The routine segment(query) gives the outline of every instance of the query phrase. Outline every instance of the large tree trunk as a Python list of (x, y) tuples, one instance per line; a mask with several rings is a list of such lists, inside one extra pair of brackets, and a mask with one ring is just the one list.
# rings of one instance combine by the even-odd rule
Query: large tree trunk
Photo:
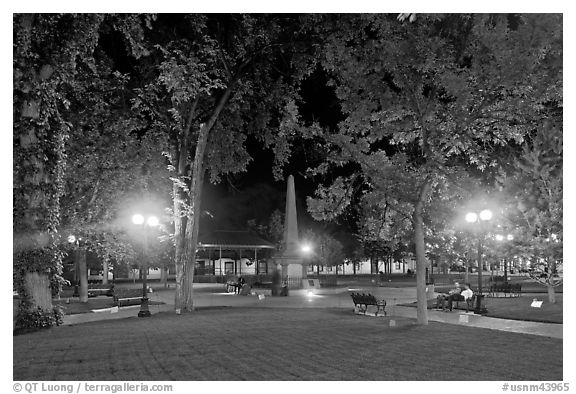
[[(60, 256), (55, 251), (56, 228), (59, 223), (59, 202), (63, 170), (64, 131), (56, 125), (46, 126), (39, 123), (43, 102), (38, 98), (42, 95), (41, 89), (35, 84), (47, 81), (53, 73), (53, 66), (43, 65), (38, 71), (24, 79), (26, 87), (23, 91), (28, 96), (22, 103), (19, 115), (22, 119), (15, 119), (14, 158), (14, 168), (13, 187), (14, 195), (13, 218), (13, 258), (16, 290), (21, 294), (19, 309), (20, 316), (25, 319), (25, 315), (41, 309), (45, 313), (53, 313), (51, 281), (60, 269)], [(30, 34), (33, 16), (24, 16), (25, 33)]]
[[(199, 224), (201, 209), (200, 205), (204, 178), (204, 157), (209, 135), (220, 114), (224, 108), (232, 92), (232, 83), (221, 97), (208, 122), (200, 125), (195, 150), (194, 161), (190, 169), (186, 171), (187, 163), (186, 159), (188, 154), (189, 128), (182, 138), (178, 163), (179, 174), (188, 174), (190, 178), (189, 192), (185, 193), (179, 185), (174, 184), (174, 205), (176, 250), (176, 279), (175, 308), (177, 312), (193, 311), (193, 282)], [(182, 201), (187, 201), (189, 206), (184, 215)], [(195, 106), (193, 104), (189, 122), (190, 127)], [(186, 200), (179, 200), (185, 196)]]
[(88, 303), (88, 282), (87, 267), (86, 250), (83, 248), (78, 248), (75, 252), (75, 259), (77, 259), (77, 263), (79, 279), (80, 287), (79, 285), (80, 302), (84, 303)]
[(412, 219), (414, 232), (414, 239), (416, 251), (416, 278), (417, 300), (417, 322), (421, 325), (428, 325), (427, 303), (426, 280), (426, 272), (427, 262), (425, 254), (424, 229), (423, 222), (423, 211), (425, 199), (427, 198), (431, 185), (430, 180), (426, 179), (420, 190), (418, 202), (415, 205)]
[(45, 311), (50, 311), (52, 308), (52, 301), (50, 285), (50, 281), (47, 274), (35, 272), (26, 273), (25, 280), (26, 288), (35, 309), (38, 307)]
[(549, 303), (553, 304), (556, 303), (555, 290), (555, 286), (553, 286), (554, 282), (554, 275), (556, 274), (557, 270), (557, 266), (555, 261), (552, 257), (547, 259), (548, 265), (548, 269), (549, 271), (546, 285), (547, 287), (548, 299)]
[(108, 283), (108, 279), (109, 261), (109, 257), (107, 256), (105, 256), (103, 260), (103, 273), (102, 284), (107, 285)]
[(552, 304), (556, 303), (555, 291), (555, 287), (549, 284), (547, 284), (548, 303)]
[[(196, 262), (196, 250), (198, 239), (199, 225), (201, 210), (201, 197), (203, 185), (204, 173), (202, 160), (195, 160), (194, 169), (190, 188), (192, 205), (190, 210), (191, 214), (188, 218), (185, 237), (184, 253), (183, 254), (186, 258), (186, 266), (184, 279), (184, 284), (185, 288), (183, 292), (184, 302), (183, 309), (189, 311), (194, 310), (193, 301), (193, 288), (194, 270)], [(207, 142), (208, 133), (204, 136), (200, 135), (196, 152), (200, 152), (201, 157), (203, 157)]]
[(180, 313), (184, 305), (184, 279), (186, 267), (186, 256), (184, 256), (184, 245), (186, 241), (182, 230), (186, 228), (186, 217), (183, 216), (184, 212), (182, 198), (184, 193), (178, 185), (174, 183), (173, 188), (174, 210), (175, 234), (175, 268), (176, 272), (175, 283), (175, 307), (176, 313)]
[(161, 267), (161, 275), (160, 280), (163, 285), (164, 289), (168, 287), (168, 273), (169, 267), (165, 266), (167, 267)]
[(201, 210), (200, 204), (204, 174), (203, 160), (210, 130), (205, 124), (200, 127), (197, 143), (194, 163), (191, 171), (192, 173), (189, 189), (189, 206), (186, 217), (182, 217), (181, 204), (180, 202), (177, 212), (175, 203), (175, 213), (179, 213), (179, 220), (176, 227), (176, 280), (175, 307), (177, 311), (193, 311), (193, 281), (197, 242), (199, 227), (199, 221)]

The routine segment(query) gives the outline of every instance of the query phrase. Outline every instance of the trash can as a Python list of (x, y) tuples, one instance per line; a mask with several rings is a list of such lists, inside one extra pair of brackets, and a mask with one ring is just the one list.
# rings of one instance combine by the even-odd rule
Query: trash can
[(474, 305), (474, 313), (477, 314), (485, 314), (488, 312), (485, 303), (485, 295), (483, 294), (475, 294)]

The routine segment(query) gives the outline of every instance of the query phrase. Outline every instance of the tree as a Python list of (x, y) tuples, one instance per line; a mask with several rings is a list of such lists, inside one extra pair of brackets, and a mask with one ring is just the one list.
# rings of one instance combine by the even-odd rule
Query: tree
[[(89, 63), (78, 65), (73, 87), (66, 92), (69, 106), (65, 114), (71, 127), (65, 147), (67, 158), (64, 180), (65, 184), (61, 201), (61, 233), (72, 234), (85, 241), (75, 251), (81, 263), (86, 261), (85, 255), (88, 250), (97, 253), (103, 262), (103, 271), (108, 272), (111, 259), (117, 262), (131, 259), (134, 248), (126, 234), (126, 227), (131, 225), (129, 218), (130, 208), (125, 200), (134, 195), (145, 195), (162, 196), (169, 183), (163, 161), (146, 138), (138, 133), (143, 126), (130, 112), (129, 76), (120, 73), (116, 68), (116, 59), (109, 57), (108, 52), (123, 48), (137, 57), (140, 53), (137, 49), (124, 48), (121, 40), (112, 44), (106, 39), (117, 30), (127, 29), (137, 36), (141, 33), (147, 17), (130, 15), (121, 16), (103, 15), (97, 32), (99, 39)], [(87, 303), (87, 289), (81, 286), (80, 290), (81, 300)], [(102, 282), (107, 283), (108, 277), (104, 274)]]
[(247, 221), (247, 227), (251, 229), (265, 239), (271, 242), (276, 246), (276, 250), (281, 250), (284, 236), (284, 214), (279, 209), (275, 209), (266, 222), (262, 224), (258, 224), (254, 218)]
[(547, 287), (549, 302), (555, 303), (555, 288), (564, 282), (558, 274), (562, 272), (563, 218), (563, 181), (562, 177), (563, 165), (563, 152), (561, 120), (554, 122), (554, 116), (543, 121), (527, 144), (523, 146), (521, 154), (512, 161), (512, 167), (502, 173), (500, 179), (502, 187), (510, 196), (510, 214), (512, 223), (517, 227), (515, 242), (517, 254), (532, 262), (531, 277)]
[(309, 262), (318, 266), (318, 274), (320, 266), (335, 266), (337, 271), (339, 265), (343, 264), (345, 259), (343, 251), (343, 247), (341, 243), (333, 237), (325, 233), (319, 233), (311, 229), (305, 229), (300, 237), (302, 243), (310, 244), (311, 250), (311, 255), (307, 260)]
[(395, 200), (390, 201), (390, 196), (383, 195), (377, 190), (372, 190), (365, 193), (362, 197), (358, 217), (358, 226), (359, 230), (358, 235), (365, 254), (370, 259), (371, 263), (380, 261), (382, 259), (386, 261), (384, 272), (387, 273), (392, 270), (388, 268), (395, 256), (398, 259), (405, 257), (407, 245), (412, 243), (410, 239), (411, 235), (410, 222), (410, 217), (405, 214), (404, 210), (400, 210), (399, 207), (392, 208)]
[[(74, 99), (82, 92), (91, 94), (86, 98), (94, 106), (89, 109), (101, 116), (103, 99), (93, 100), (98, 94), (92, 94), (92, 89), (98, 90), (108, 82), (100, 81), (104, 67), (98, 60), (98, 49), (103, 31), (116, 31), (120, 40), (125, 40), (128, 52), (137, 57), (141, 54), (138, 38), (147, 17), (138, 15), (70, 14), (14, 14), (14, 20), (14, 174), (14, 238), (15, 286), (21, 296), (20, 310), (17, 325), (48, 325), (56, 320), (52, 318), (50, 294), (45, 282), (47, 277), (51, 283), (52, 293), (57, 293), (62, 283), (58, 231), (61, 224), (61, 198), (67, 184), (66, 176), (67, 140), (71, 135), (80, 136), (85, 130), (76, 129), (78, 118), (86, 118), (86, 113), (78, 114)], [(40, 277), (37, 285), (29, 281), (32, 277)]]
[(14, 126), (13, 140), (14, 158), (13, 176), (14, 188), (14, 284), (20, 296), (19, 310), (16, 324), (17, 328), (50, 326), (59, 323), (60, 312), (52, 307), (52, 295), (58, 292), (62, 282), (61, 254), (58, 249), (57, 233), (60, 210), (59, 202), (62, 192), (65, 163), (65, 142), (71, 127), (63, 115), (69, 103), (64, 91), (73, 85), (78, 64), (90, 58), (97, 39), (96, 31), (102, 17), (96, 15), (46, 15), (14, 14), (13, 19), (14, 43), (13, 48), (13, 104)]
[[(307, 26), (313, 35), (322, 37), (318, 55), (320, 64), (330, 75), (346, 119), (339, 123), (338, 133), (325, 133), (331, 153), (330, 165), (341, 167), (348, 163), (355, 163), (367, 184), (410, 208), (417, 262), (418, 323), (427, 324), (425, 284), (425, 211), (439, 186), (460, 181), (461, 170), (472, 172), (473, 166), (484, 171), (498, 165), (498, 148), (510, 144), (521, 144), (532, 127), (535, 116), (543, 102), (558, 96), (561, 83), (561, 16), (557, 15), (420, 15), (414, 23), (399, 23), (394, 16), (378, 15), (312, 15)], [(344, 206), (350, 202), (344, 193), (349, 189), (339, 178), (328, 190), (323, 189), (318, 192), (318, 199), (334, 201), (333, 195), (340, 196)], [(332, 206), (326, 213), (337, 214), (342, 211)]]
[(167, 15), (159, 17), (149, 35), (150, 56), (139, 67), (141, 82), (133, 106), (149, 124), (148, 133), (156, 136), (159, 145), (164, 147), (172, 174), (173, 217), (175, 229), (176, 294), (175, 307), (177, 311), (193, 311), (192, 285), (201, 209), (201, 198), (205, 175), (209, 173), (210, 181), (217, 182), (222, 174), (244, 171), (250, 158), (244, 146), (247, 134), (252, 134), (267, 147), (275, 150), (278, 167), (285, 161), (290, 150), (289, 140), (293, 132), (290, 121), (295, 111), (291, 99), (293, 95), (289, 76), (292, 34), (296, 19), (282, 16), (241, 15), (193, 15), (183, 16)]

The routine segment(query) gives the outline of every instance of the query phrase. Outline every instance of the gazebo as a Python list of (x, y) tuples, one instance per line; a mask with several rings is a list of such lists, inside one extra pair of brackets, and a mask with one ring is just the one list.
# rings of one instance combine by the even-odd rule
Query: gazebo
[(266, 274), (270, 272), (268, 265), (271, 256), (277, 247), (270, 242), (249, 231), (243, 231), (219, 230), (207, 233), (199, 234), (197, 252), (195, 275), (215, 275), (219, 276), (230, 275), (253, 275)]

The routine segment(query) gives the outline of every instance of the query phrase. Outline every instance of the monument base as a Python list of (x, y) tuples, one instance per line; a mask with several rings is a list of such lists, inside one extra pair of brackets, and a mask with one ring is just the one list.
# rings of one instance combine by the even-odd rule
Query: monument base
[(299, 281), (303, 278), (306, 278), (306, 273), (305, 266), (301, 264), (288, 264), (287, 267), (287, 276), (292, 279), (292, 277), (295, 281), (297, 277)]
[(300, 288), (302, 285), (302, 279), (305, 279), (307, 277), (306, 272), (306, 266), (301, 263), (285, 263), (281, 264), (282, 270), (282, 279), (287, 281), (288, 287), (292, 289), (296, 288)]

